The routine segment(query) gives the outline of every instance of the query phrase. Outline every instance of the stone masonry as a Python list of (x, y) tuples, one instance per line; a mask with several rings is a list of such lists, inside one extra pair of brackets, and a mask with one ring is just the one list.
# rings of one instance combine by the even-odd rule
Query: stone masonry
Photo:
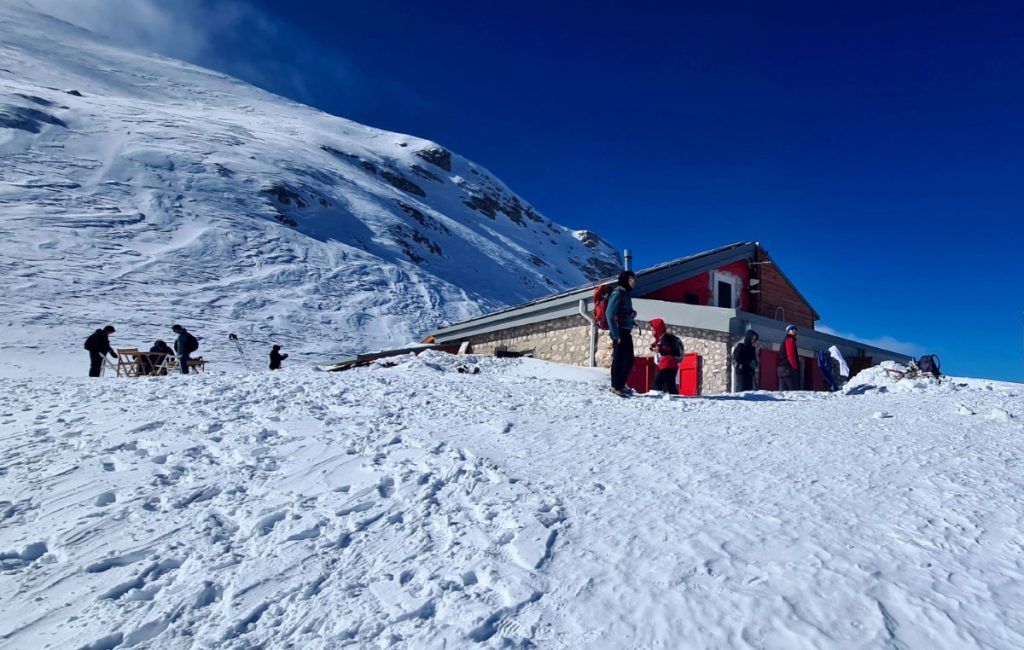
[(470, 339), (473, 352), (478, 354), (493, 355), (498, 348), (502, 347), (512, 352), (523, 352), (532, 351), (535, 358), (571, 365), (588, 365), (589, 345), (589, 324), (582, 316), (574, 315), (534, 324), (521, 326), (479, 335)]
[[(531, 352), (535, 358), (564, 364), (588, 366), (590, 324), (581, 316), (574, 315), (534, 324), (510, 328), (473, 337), (470, 341), (473, 353), (491, 355), (501, 347), (512, 352)], [(731, 369), (729, 350), (736, 339), (724, 333), (672, 325), (668, 325), (668, 330), (681, 338), (686, 352), (697, 352), (701, 358), (700, 394), (707, 395), (726, 393), (729, 389)], [(654, 341), (649, 323), (638, 321), (633, 333), (635, 355), (640, 356), (651, 355), (650, 346)], [(610, 340), (606, 331), (599, 331), (597, 342), (597, 366), (610, 367)]]

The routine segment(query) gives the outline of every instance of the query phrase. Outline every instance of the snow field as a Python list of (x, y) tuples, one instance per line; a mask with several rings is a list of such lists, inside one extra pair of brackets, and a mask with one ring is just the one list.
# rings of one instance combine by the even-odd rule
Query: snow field
[(702, 398), (617, 398), (605, 392), (603, 372), (531, 361), (424, 354), (340, 373), (307, 371), (115, 380), (0, 380), (8, 401), (0, 416), (0, 644), (12, 647), (527, 647), (765, 647), (1018, 647), (1022, 646), (1021, 441), (1020, 386), (987, 382), (925, 383), (913, 392), (871, 371), (843, 395), (766, 393)]

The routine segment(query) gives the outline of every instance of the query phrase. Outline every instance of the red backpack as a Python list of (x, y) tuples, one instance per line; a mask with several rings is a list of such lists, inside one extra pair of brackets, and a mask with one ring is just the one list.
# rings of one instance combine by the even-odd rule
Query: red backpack
[(600, 285), (595, 288), (593, 296), (594, 316), (598, 328), (602, 330), (609, 330), (606, 311), (608, 299), (613, 291), (615, 285), (611, 284)]

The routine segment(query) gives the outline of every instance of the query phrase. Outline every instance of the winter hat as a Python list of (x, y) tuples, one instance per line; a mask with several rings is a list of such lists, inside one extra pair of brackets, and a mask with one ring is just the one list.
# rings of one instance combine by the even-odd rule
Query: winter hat
[(655, 318), (650, 321), (651, 326), (656, 340), (665, 334), (666, 330), (666, 326), (664, 320), (659, 318)]
[(171, 327), (172, 331), (178, 332), (182, 329), (182, 326), (179, 324), (175, 324)]
[(112, 325), (108, 325), (103, 328), (103, 331), (109, 334), (109, 333), (113, 333), (117, 330)]
[(796, 325), (794, 324), (787, 324), (786, 329), (787, 335), (790, 330), (797, 331), (798, 329)]
[(634, 271), (623, 271), (618, 275), (617, 285), (629, 289), (630, 287), (628, 282), (630, 278), (636, 278)]
[(272, 350), (278, 350), (282, 347), (280, 345), (276, 344), (272, 346)]

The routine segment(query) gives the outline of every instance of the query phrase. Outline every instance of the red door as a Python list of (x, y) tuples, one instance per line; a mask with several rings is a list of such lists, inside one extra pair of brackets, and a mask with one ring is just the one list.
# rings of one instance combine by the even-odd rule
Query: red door
[(778, 390), (779, 385), (777, 372), (778, 352), (766, 349), (760, 350), (759, 365), (759, 390)]
[(685, 354), (680, 366), (679, 381), (679, 394), (683, 395), (694, 396), (699, 395), (700, 383), (700, 354), (693, 352)]
[(810, 390), (817, 391), (828, 391), (828, 386), (823, 373), (818, 365), (816, 358), (805, 358), (803, 360), (806, 368), (810, 369), (811, 383)]
[(653, 357), (647, 356), (641, 356), (635, 357), (633, 366), (626, 382), (627, 386), (639, 393), (646, 393), (652, 388), (655, 369), (653, 362)]

